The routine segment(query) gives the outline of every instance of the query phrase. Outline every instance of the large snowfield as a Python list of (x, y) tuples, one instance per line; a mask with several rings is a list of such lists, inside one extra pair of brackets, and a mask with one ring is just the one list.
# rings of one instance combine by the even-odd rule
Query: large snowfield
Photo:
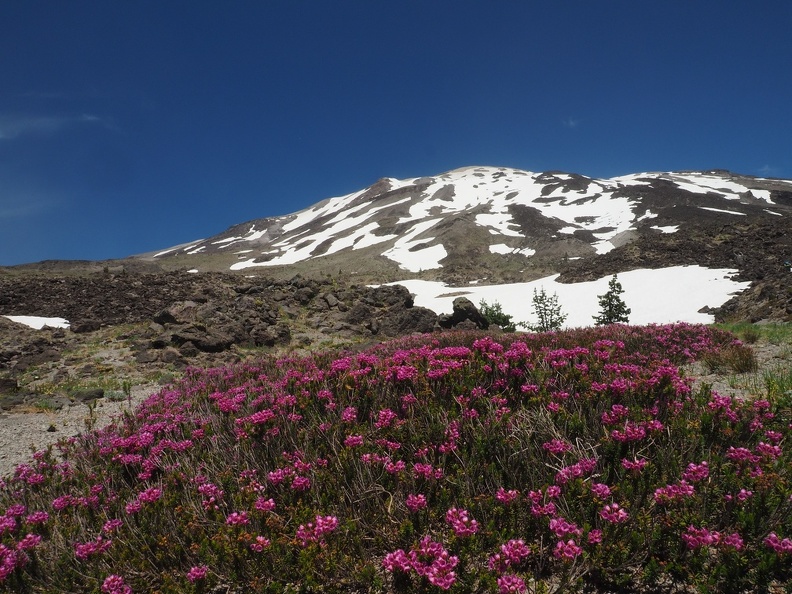
[[(618, 274), (618, 280), (624, 290), (621, 297), (631, 310), (629, 322), (635, 325), (681, 322), (698, 323), (712, 323), (715, 319), (711, 314), (698, 312), (705, 307), (716, 308), (749, 286), (750, 282), (737, 282), (729, 278), (738, 271), (729, 269), (709, 269), (698, 266), (676, 266), (660, 269), (640, 269)], [(558, 274), (541, 279), (524, 283), (493, 285), (472, 285), (465, 287), (450, 287), (440, 282), (409, 280), (392, 283), (402, 285), (415, 295), (415, 304), (439, 313), (452, 313), (454, 298), (464, 295), (478, 307), (482, 299), (491, 305), (498, 301), (504, 312), (512, 316), (515, 322), (535, 323), (532, 299), (534, 290), (540, 291), (543, 287), (548, 296), (557, 295), (562, 312), (567, 315), (565, 327), (593, 326), (593, 317), (599, 313), (598, 296), (607, 293), (610, 276), (588, 282), (565, 284), (557, 282)]]

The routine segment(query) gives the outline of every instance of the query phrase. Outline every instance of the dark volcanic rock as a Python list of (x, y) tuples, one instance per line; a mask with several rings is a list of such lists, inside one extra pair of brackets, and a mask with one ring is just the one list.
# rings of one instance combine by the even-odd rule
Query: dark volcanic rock
[(70, 330), (75, 333), (79, 334), (93, 332), (101, 328), (101, 323), (99, 320), (91, 319), (81, 319), (70, 322)]
[(457, 297), (453, 302), (453, 313), (439, 316), (438, 321), (439, 327), (447, 329), (457, 327), (465, 322), (471, 322), (461, 329), (472, 328), (487, 329), (489, 324), (473, 303), (465, 297)]
[(96, 388), (92, 389), (80, 390), (75, 392), (71, 395), (75, 401), (84, 403), (93, 401), (104, 397), (104, 390), (100, 388)]
[(394, 337), (412, 333), (425, 333), (432, 332), (435, 326), (437, 319), (437, 315), (432, 311), (426, 308), (420, 307), (412, 307), (391, 313), (383, 317), (379, 322), (379, 333), (389, 337)]

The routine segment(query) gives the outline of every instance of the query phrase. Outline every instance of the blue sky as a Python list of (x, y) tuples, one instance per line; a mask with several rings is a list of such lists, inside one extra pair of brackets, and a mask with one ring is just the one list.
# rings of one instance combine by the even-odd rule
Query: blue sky
[(354, 192), (384, 177), (419, 177), (469, 165), (509, 166), (533, 171), (560, 170), (601, 177), (644, 171), (723, 168), (745, 174), (792, 178), (792, 4), (787, 0), (749, 2), (730, 0), (552, 0), (333, 0), (71, 2), (7, 0), (0, 9), (0, 266), (49, 259), (109, 259), (152, 251), (215, 234), (246, 220), (294, 212), (328, 197)]

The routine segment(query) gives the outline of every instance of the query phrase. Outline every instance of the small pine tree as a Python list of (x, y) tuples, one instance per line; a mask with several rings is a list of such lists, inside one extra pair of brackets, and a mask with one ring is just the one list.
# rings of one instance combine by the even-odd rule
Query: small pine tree
[(568, 315), (562, 313), (558, 300), (558, 296), (554, 293), (552, 296), (548, 296), (543, 286), (539, 292), (534, 288), (532, 301), (535, 314), (538, 320), (537, 324), (528, 324), (520, 321), (520, 325), (532, 331), (539, 332), (547, 332), (560, 330)]
[(600, 311), (599, 315), (594, 316), (595, 325), (599, 326), (617, 323), (629, 323), (628, 317), (632, 310), (626, 306), (620, 295), (625, 292), (617, 279), (617, 275), (615, 273), (609, 282), (608, 291), (604, 294), (598, 296)]
[(479, 305), (479, 311), (490, 324), (497, 325), (505, 332), (516, 332), (516, 326), (512, 320), (512, 316), (502, 311), (502, 307), (498, 301), (494, 301), (491, 305), (482, 299)]

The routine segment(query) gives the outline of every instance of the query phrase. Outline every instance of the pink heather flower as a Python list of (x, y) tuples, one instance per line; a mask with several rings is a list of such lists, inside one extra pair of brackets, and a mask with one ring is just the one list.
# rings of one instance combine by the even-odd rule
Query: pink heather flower
[(559, 439), (555, 439), (548, 442), (543, 443), (542, 446), (545, 450), (549, 452), (557, 455), (561, 455), (567, 452), (572, 450), (572, 445)]
[(138, 499), (141, 503), (151, 503), (155, 502), (161, 498), (162, 494), (162, 489), (154, 487), (144, 491), (139, 494)]
[(564, 536), (571, 535), (579, 536), (582, 534), (582, 530), (575, 524), (561, 517), (555, 517), (550, 520), (549, 527), (552, 532), (559, 538), (563, 538)]
[(626, 418), (629, 412), (629, 408), (619, 404), (614, 404), (609, 411), (604, 412), (601, 417), (602, 424), (616, 424), (620, 423), (622, 419)]
[(611, 490), (609, 486), (605, 484), (601, 483), (593, 483), (591, 486), (591, 492), (598, 498), (603, 500), (611, 496)]
[(423, 478), (428, 480), (434, 478), (440, 480), (443, 476), (443, 472), (442, 468), (434, 469), (431, 464), (425, 463), (414, 463), (413, 468), (413, 472), (416, 478)]
[(446, 521), (453, 529), (457, 537), (461, 537), (470, 536), (478, 532), (479, 526), (477, 521), (471, 517), (468, 511), (464, 509), (452, 508), (447, 511), (446, 517)]
[(27, 524), (33, 525), (46, 523), (49, 519), (49, 513), (42, 511), (36, 511), (27, 516), (25, 520)]
[(15, 518), (7, 516), (0, 516), (0, 534), (7, 532), (12, 532), (16, 530), (17, 522)]
[(305, 491), (309, 489), (311, 485), (311, 482), (309, 478), (302, 476), (296, 476), (293, 480), (291, 486), (292, 490), (299, 491)]
[(760, 455), (768, 458), (775, 459), (781, 456), (783, 452), (781, 447), (777, 445), (773, 445), (763, 442), (759, 442), (754, 450)]
[(387, 461), (384, 466), (386, 471), (391, 474), (398, 474), (406, 469), (406, 464), (403, 460), (399, 460), (395, 462)]
[(524, 581), (520, 578), (512, 574), (508, 574), (499, 577), (497, 580), (497, 584), (499, 589), (499, 594), (522, 593), (527, 591), (527, 587)]
[(71, 506), (76, 505), (76, 501), (73, 496), (67, 494), (57, 498), (52, 501), (52, 507), (57, 511), (61, 511)]
[(276, 507), (276, 503), (272, 498), (268, 499), (264, 499), (263, 497), (259, 497), (254, 504), (254, 508), (258, 511), (265, 512), (269, 512), (274, 511)]
[(772, 443), (777, 445), (782, 440), (783, 436), (781, 433), (770, 430), (765, 431), (765, 437)]
[(637, 458), (633, 460), (625, 459), (621, 461), (621, 466), (627, 470), (638, 472), (642, 471), (649, 461), (643, 458), (639, 459)]
[(94, 540), (86, 543), (74, 543), (75, 556), (80, 560), (84, 560), (92, 556), (103, 552), (109, 549), (112, 544), (112, 540), (108, 539), (105, 541), (101, 535)]
[(502, 503), (507, 504), (511, 503), (518, 499), (519, 495), (519, 491), (515, 490), (506, 490), (501, 487), (498, 490), (495, 496), (496, 500)]
[(686, 471), (682, 474), (682, 479), (691, 483), (695, 483), (701, 481), (709, 476), (709, 469), (707, 461), (704, 461), (699, 464), (690, 463), (687, 467)]
[(686, 530), (682, 537), (685, 542), (691, 549), (695, 549), (708, 546), (715, 546), (720, 542), (721, 536), (719, 532), (715, 531), (711, 531), (705, 528), (697, 528), (691, 525)]
[(5, 515), (11, 517), (19, 517), (25, 515), (27, 510), (25, 506), (20, 504), (16, 504), (9, 507), (7, 510)]
[(377, 420), (374, 424), (375, 428), (380, 429), (391, 426), (398, 421), (398, 415), (393, 410), (389, 409), (383, 409), (378, 412)]
[(753, 492), (749, 490), (743, 489), (739, 490), (741, 491), (736, 495), (736, 497), (740, 502), (744, 502), (745, 501), (753, 496)]
[(200, 566), (193, 566), (186, 575), (187, 579), (192, 583), (194, 583), (205, 578), (208, 572), (208, 568), (205, 564)]
[(41, 542), (42, 538), (40, 535), (28, 533), (17, 545), (18, 550), (27, 550), (31, 549), (35, 547)]
[(108, 533), (112, 532), (120, 528), (123, 524), (122, 520), (118, 519), (107, 520), (103, 526), (102, 531)]
[(681, 480), (679, 483), (659, 488), (655, 490), (654, 497), (656, 503), (663, 504), (680, 501), (687, 497), (691, 497), (695, 491), (693, 485), (688, 484), (685, 480)]
[(257, 536), (254, 542), (250, 544), (250, 549), (256, 552), (262, 552), (264, 548), (270, 546), (271, 542), (270, 540), (262, 536)]
[(227, 517), (226, 521), (226, 525), (245, 525), (249, 524), (249, 519), (246, 511), (240, 512), (233, 512)]
[(412, 513), (416, 513), (418, 511), (427, 507), (427, 502), (426, 497), (422, 494), (410, 494), (406, 497), (405, 504)]
[(349, 448), (356, 447), (363, 445), (364, 441), (363, 436), (359, 435), (349, 435), (344, 441), (344, 446)]
[(547, 487), (546, 492), (546, 497), (554, 499), (560, 497), (562, 491), (560, 487), (556, 485), (552, 485)]
[(721, 539), (721, 546), (727, 548), (731, 548), (737, 551), (741, 551), (744, 547), (744, 543), (742, 537), (737, 533), (733, 533), (726, 536)]
[(792, 553), (792, 540), (785, 538), (782, 540), (772, 531), (764, 540), (764, 544), (770, 548), (778, 554), (788, 554)]
[(612, 503), (605, 506), (599, 513), (600, 516), (607, 521), (613, 523), (623, 523), (629, 518), (629, 514), (616, 503)]
[(398, 571), (409, 572), (412, 568), (411, 562), (404, 550), (399, 549), (385, 555), (382, 562), (383, 567), (390, 572)]
[(602, 542), (603, 538), (603, 534), (602, 530), (596, 529), (590, 531), (587, 538), (588, 544), (598, 544)]
[(556, 546), (553, 553), (554, 557), (566, 560), (573, 560), (580, 555), (584, 551), (576, 543), (573, 539), (570, 539), (565, 542), (563, 541), (559, 541)]
[(129, 503), (125, 505), (125, 510), (128, 515), (132, 515), (138, 513), (142, 508), (142, 504), (138, 499)]
[(127, 585), (121, 576), (113, 574), (107, 577), (102, 584), (101, 589), (105, 594), (132, 594), (132, 590), (130, 586)]
[(530, 553), (530, 549), (522, 539), (513, 539), (501, 545), (500, 552), (490, 557), (488, 565), (490, 570), (502, 573), (509, 567), (519, 565)]
[(303, 548), (307, 547), (310, 543), (319, 541), (324, 536), (334, 531), (338, 526), (339, 522), (337, 517), (329, 515), (325, 516), (317, 515), (314, 523), (309, 523), (299, 526), (296, 535), (297, 539)]
[(341, 416), (341, 420), (346, 423), (354, 423), (357, 419), (357, 408), (349, 406), (345, 408), (342, 412)]

